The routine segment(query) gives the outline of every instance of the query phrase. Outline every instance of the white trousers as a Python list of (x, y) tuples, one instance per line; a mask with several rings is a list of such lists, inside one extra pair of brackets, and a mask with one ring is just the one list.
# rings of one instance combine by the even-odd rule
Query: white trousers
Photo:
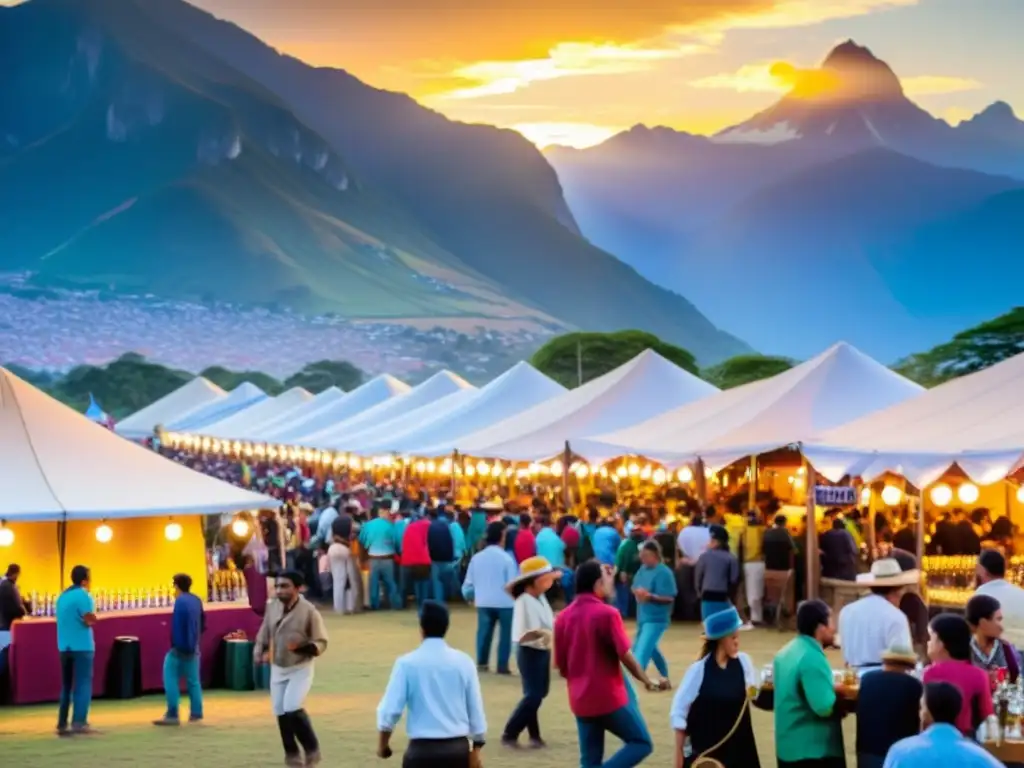
[(331, 545), (335, 550), (335, 554), (329, 556), (332, 577), (333, 595), (333, 608), (335, 612), (343, 612), (350, 613), (355, 612), (357, 591), (356, 585), (351, 577), (352, 569), (352, 559), (351, 552), (348, 548), (344, 548), (339, 556), (337, 545)]
[(279, 716), (302, 709), (305, 699), (310, 691), (314, 676), (314, 667), (312, 663), (308, 663), (292, 667), (279, 667), (275, 665), (271, 665), (270, 688), (273, 715)]
[(750, 620), (754, 623), (760, 623), (763, 619), (763, 605), (765, 586), (765, 562), (746, 562), (744, 566), (745, 592), (750, 611)]

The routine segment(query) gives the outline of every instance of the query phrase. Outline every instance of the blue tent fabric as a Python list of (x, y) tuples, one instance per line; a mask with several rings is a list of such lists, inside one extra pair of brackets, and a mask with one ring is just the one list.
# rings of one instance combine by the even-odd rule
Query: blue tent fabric
[(92, 393), (89, 393), (89, 405), (85, 413), (86, 417), (95, 422), (106, 423), (109, 417), (103, 410), (96, 401)]

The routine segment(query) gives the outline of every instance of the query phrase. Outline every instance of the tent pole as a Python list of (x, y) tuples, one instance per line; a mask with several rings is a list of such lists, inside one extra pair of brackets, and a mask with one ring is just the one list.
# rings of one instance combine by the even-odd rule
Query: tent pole
[(805, 457), (804, 461), (805, 475), (806, 509), (807, 520), (805, 541), (806, 557), (806, 599), (815, 599), (818, 595), (818, 561), (819, 557), (816, 521), (815, 498), (816, 472)]
[(67, 525), (67, 516), (65, 512), (64, 520), (57, 522), (57, 531), (59, 558), (60, 591), (64, 591), (65, 585), (66, 557)]
[(572, 508), (572, 493), (569, 485), (570, 479), (570, 464), (572, 457), (571, 447), (569, 441), (565, 441), (563, 456), (562, 467), (563, 501), (567, 514)]
[(924, 543), (925, 529), (924, 487), (920, 489), (921, 497), (921, 501), (918, 511), (918, 517), (916, 525), (916, 547), (917, 567), (923, 570)]
[(748, 496), (748, 513), (757, 509), (758, 477), (758, 466), (757, 455), (750, 456)]
[(702, 458), (698, 458), (694, 466), (694, 476), (696, 487), (696, 492), (697, 498), (700, 503), (702, 508), (701, 512), (702, 516), (707, 503), (707, 488), (705, 472), (705, 466)]

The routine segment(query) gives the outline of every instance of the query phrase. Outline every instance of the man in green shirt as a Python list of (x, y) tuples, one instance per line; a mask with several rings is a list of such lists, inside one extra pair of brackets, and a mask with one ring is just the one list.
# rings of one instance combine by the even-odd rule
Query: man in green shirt
[(640, 547), (645, 537), (643, 530), (637, 527), (633, 529), (629, 537), (623, 540), (616, 552), (615, 562), (616, 576), (616, 585), (615, 604), (624, 620), (634, 611), (635, 602), (631, 592), (631, 587), (633, 578), (641, 566)]
[(802, 602), (797, 612), (798, 636), (788, 643), (774, 658), (773, 672), (776, 749), (779, 768), (846, 768), (840, 715), (836, 711), (837, 695), (842, 689), (833, 682), (832, 670), (823, 649), (833, 644), (835, 632), (834, 616), (827, 604), (819, 600)]

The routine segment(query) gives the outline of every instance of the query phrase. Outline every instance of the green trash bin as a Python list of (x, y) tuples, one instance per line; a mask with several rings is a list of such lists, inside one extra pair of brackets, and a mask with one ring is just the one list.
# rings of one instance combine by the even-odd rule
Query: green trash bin
[(230, 690), (239, 691), (253, 690), (254, 686), (253, 671), (253, 659), (254, 645), (253, 641), (245, 639), (226, 639), (224, 656), (225, 662), (225, 687)]
[(269, 690), (270, 686), (270, 672), (271, 668), (270, 664), (259, 663), (261, 664), (254, 664), (253, 671), (254, 685), (256, 690)]

